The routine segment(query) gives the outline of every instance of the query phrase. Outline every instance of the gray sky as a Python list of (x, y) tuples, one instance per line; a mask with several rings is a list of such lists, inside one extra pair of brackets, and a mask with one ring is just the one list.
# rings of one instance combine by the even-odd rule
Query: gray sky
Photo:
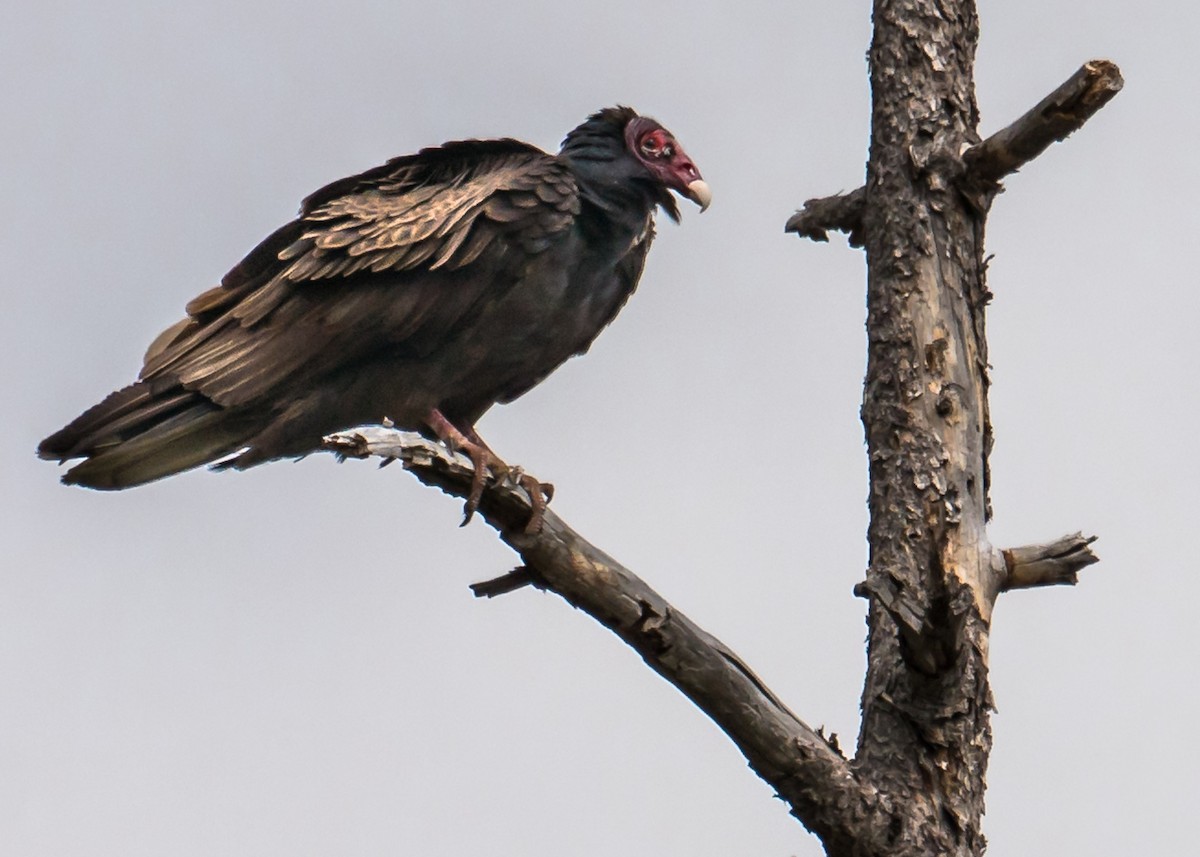
[[(820, 850), (712, 724), (604, 630), (554, 597), (526, 591), (485, 603), (472, 599), (466, 584), (507, 571), (515, 559), (481, 523), (459, 531), (459, 505), (394, 469), (318, 456), (238, 474), (197, 472), (117, 495), (60, 487), (54, 465), (33, 458), (35, 442), (134, 376), (147, 342), (324, 182), (448, 138), (512, 135), (550, 149), (591, 110), (620, 101), (657, 117), (676, 133), (715, 191), (711, 210), (662, 227), (638, 294), (594, 348), (518, 402), (487, 415), (479, 429), (503, 457), (558, 485), (555, 510), (740, 653), (797, 712), (854, 742), (863, 666), (864, 604), (850, 595), (865, 566), (866, 471), (858, 413), (865, 356), (863, 259), (839, 238), (819, 246), (782, 235), (783, 220), (805, 199), (861, 184), (868, 118), (869, 3), (596, 3), (236, 2), (173, 3), (29, 3), (0, 30), (4, 284), (0, 617), (0, 852), (16, 855), (541, 855), (819, 855)], [(990, 218), (995, 544), (1012, 546), (1081, 529), (1099, 534), (1101, 559), (1080, 587), (1005, 595), (996, 612), (990, 657), (997, 707), (986, 829), (994, 855), (1170, 853), (1181, 849), (1194, 801), (1196, 649), (1190, 629), (1200, 586), (1191, 540), (1198, 462), (1186, 450), (1197, 419), (1193, 200), (1200, 191), (1191, 62), (1200, 13), (1194, 5), (1012, 0), (984, 5), (978, 84), (985, 134), (1007, 124), (1093, 56), (1118, 61), (1128, 87), (1080, 133), (1013, 177)], [(792, 482), (781, 481), (776, 436), (804, 450)]]

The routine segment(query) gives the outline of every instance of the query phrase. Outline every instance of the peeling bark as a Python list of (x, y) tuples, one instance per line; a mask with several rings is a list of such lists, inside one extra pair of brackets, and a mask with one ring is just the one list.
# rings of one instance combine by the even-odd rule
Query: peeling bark
[(874, 38), (869, 54), (873, 102), (872, 135), (863, 224), (868, 265), (868, 364), (862, 413), (870, 459), (870, 561), (865, 589), (870, 596), (868, 662), (856, 769), (880, 787), (883, 802), (896, 808), (899, 826), (891, 853), (981, 855), (984, 778), (991, 742), (986, 656), (989, 608), (980, 585), (991, 559), (986, 537), (991, 429), (988, 417), (984, 308), (989, 299), (984, 277), (982, 220), (957, 191), (962, 152), (980, 141), (972, 72), (979, 29), (973, 2), (937, 3), (922, 0), (876, 0)]
[[(1087, 63), (1036, 106), (1010, 125), (965, 151), (959, 188), (978, 211), (985, 212), (995, 194), (1001, 190), (1000, 181), (1038, 156), (1054, 142), (1060, 142), (1079, 129), (1123, 88), (1123, 79), (1116, 65), (1106, 60), (1094, 60)], [(850, 246), (863, 247), (862, 229), (867, 189), (859, 188), (851, 193), (809, 200), (785, 223), (785, 231), (816, 241), (827, 241), (829, 229), (847, 233)]]
[(1083, 65), (1075, 74), (1019, 119), (966, 152), (963, 158), (967, 171), (985, 182), (996, 182), (1013, 173), (1038, 156), (1055, 142), (1060, 142), (1080, 128), (1121, 90), (1124, 82), (1118, 67), (1108, 60), (1093, 60)]
[(1079, 532), (1046, 544), (1040, 544), (1009, 549), (1002, 551), (1004, 574), (1000, 582), (1000, 591), (1055, 585), (1076, 585), (1080, 570), (1099, 561), (1097, 556), (1091, 550), (1090, 545), (1096, 540), (1095, 536), (1085, 537)]
[[(877, 838), (870, 830), (888, 822), (879, 813), (873, 789), (860, 783), (842, 753), (828, 738), (796, 717), (732, 650), (703, 630), (630, 571), (577, 534), (551, 510), (546, 511), (541, 529), (534, 534), (523, 531), (533, 508), (526, 490), (510, 482), (490, 486), (484, 493), (478, 512), (522, 558), (523, 568), (473, 587), (477, 594), (494, 595), (529, 584), (555, 593), (603, 624), (639, 653), (647, 664), (686, 695), (734, 741), (757, 774), (773, 786), (798, 820), (827, 843), (840, 843), (851, 849), (856, 842)], [(420, 480), (461, 498), (469, 493), (474, 469), (469, 459), (413, 433), (379, 427), (364, 427), (325, 438), (325, 447), (344, 457), (381, 456), (385, 463), (399, 459)]]
[[(981, 144), (972, 73), (979, 26), (972, 0), (874, 0), (874, 35), (869, 55), (873, 103), (867, 185), (849, 194), (809, 202), (788, 223), (789, 230), (824, 241), (830, 228), (845, 231), (867, 251), (868, 361), (862, 410), (869, 460), (869, 569), (855, 593), (868, 599), (868, 662), (856, 755), (848, 761), (835, 742), (794, 715), (730, 649), (690, 621), (639, 578), (579, 536), (550, 510), (539, 532), (523, 532), (531, 510), (530, 498), (517, 484), (494, 485), (485, 490), (479, 513), (523, 559), (515, 571), (472, 587), (478, 596), (494, 597), (529, 585), (556, 593), (613, 631), (718, 724), (832, 857), (980, 857), (987, 846), (981, 827), (991, 739), (987, 652), (995, 598), (1012, 589), (1076, 583), (1078, 571), (1097, 561), (1089, 546), (1096, 539), (1076, 533), (1051, 543), (1001, 550), (988, 544), (990, 426), (987, 376), (985, 218), (1001, 178), (1080, 126), (1121, 88), (1120, 73), (1112, 63), (1091, 62), (1019, 120)], [(325, 439), (338, 454), (399, 459), (423, 482), (466, 497), (473, 471), (470, 461), (416, 435), (367, 427)]]
[(793, 232), (804, 238), (820, 242), (828, 242), (828, 230), (846, 232), (851, 247), (863, 247), (862, 218), (866, 200), (865, 188), (860, 188), (848, 194), (839, 194), (829, 197), (807, 200), (799, 211), (790, 218), (785, 225), (785, 232)]

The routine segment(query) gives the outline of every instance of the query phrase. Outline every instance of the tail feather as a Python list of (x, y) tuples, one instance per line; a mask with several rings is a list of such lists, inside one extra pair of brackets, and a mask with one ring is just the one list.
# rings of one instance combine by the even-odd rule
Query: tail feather
[(147, 383), (139, 382), (113, 394), (40, 444), (37, 453), (44, 458), (57, 459), (86, 458), (63, 475), (63, 482), (105, 490), (115, 490), (139, 485), (218, 460), (241, 449), (256, 432), (255, 422), (237, 410), (225, 410), (200, 395), (177, 388), (158, 394)]
[[(91, 453), (102, 439), (95, 437), (105, 426), (136, 412), (150, 401), (152, 394), (147, 384), (136, 383), (113, 393), (78, 417), (64, 428), (48, 437), (39, 444), (37, 452), (40, 458), (63, 461)], [(88, 439), (92, 440), (91, 447), (87, 443)]]

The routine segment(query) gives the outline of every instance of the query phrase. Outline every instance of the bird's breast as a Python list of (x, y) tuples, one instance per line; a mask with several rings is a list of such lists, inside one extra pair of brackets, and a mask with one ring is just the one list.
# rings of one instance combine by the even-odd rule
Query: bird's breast
[(458, 381), (463, 396), (488, 402), (509, 401), (527, 391), (570, 357), (586, 350), (628, 297), (629, 286), (617, 275), (615, 258), (605, 258), (567, 242), (529, 260), (513, 287), (483, 306), (476, 320), (462, 333), (455, 362), (460, 370)]

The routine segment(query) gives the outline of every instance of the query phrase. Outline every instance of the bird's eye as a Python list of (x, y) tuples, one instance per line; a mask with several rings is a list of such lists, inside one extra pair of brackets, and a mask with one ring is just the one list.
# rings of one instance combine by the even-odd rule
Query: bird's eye
[(675, 155), (676, 151), (673, 139), (661, 129), (657, 129), (646, 134), (639, 143), (639, 151), (648, 158), (671, 160)]

